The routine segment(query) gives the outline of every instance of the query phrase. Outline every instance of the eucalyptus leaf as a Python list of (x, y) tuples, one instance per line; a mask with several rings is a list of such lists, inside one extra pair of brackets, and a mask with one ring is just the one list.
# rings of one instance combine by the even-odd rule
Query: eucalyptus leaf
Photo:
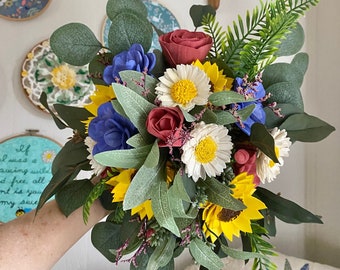
[(265, 107), (264, 109), (266, 113), (266, 119), (265, 126), (270, 129), (280, 126), (288, 117), (294, 114), (299, 114), (304, 113), (304, 111), (297, 107), (291, 104), (280, 103), (279, 102), (275, 108), (280, 109), (280, 113), (284, 116), (280, 117), (274, 113), (272, 109)]
[(189, 13), (193, 22), (194, 26), (197, 28), (201, 26), (202, 26), (203, 17), (209, 14), (214, 15), (216, 15), (216, 11), (212, 6), (208, 5), (192, 5), (189, 11)]
[(255, 194), (260, 198), (260, 200), (264, 202), (269, 210), (278, 218), (283, 221), (287, 223), (297, 224), (302, 223), (323, 223), (320, 218), (312, 213), (293, 202), (284, 198), (277, 194), (275, 194), (270, 191), (266, 189), (261, 187), (257, 187)]
[(301, 53), (296, 54), (293, 59), (291, 63), (291, 65), (298, 69), (299, 70), (304, 74), (307, 72), (309, 61), (309, 57), (307, 53), (305, 53), (301, 52)]
[(105, 82), (102, 77), (103, 76), (103, 72), (105, 68), (107, 65), (106, 63), (111, 63), (113, 56), (113, 54), (106, 52), (105, 53), (101, 53), (96, 55), (91, 61), (89, 64), (89, 74), (91, 77), (91, 79), (95, 85), (103, 85), (108, 86)]
[(138, 133), (136, 134), (128, 139), (128, 140), (125, 142), (129, 145), (135, 148), (137, 148), (141, 146), (145, 146), (146, 144), (142, 137), (142, 136)]
[(79, 180), (73, 181), (66, 185), (62, 187), (60, 191), (55, 196), (57, 203), (59, 207), (65, 216), (69, 216), (73, 212), (84, 204), (94, 185), (87, 179)]
[(109, 30), (108, 37), (108, 43), (111, 53), (115, 55), (123, 51), (127, 51), (132, 45), (137, 43), (142, 45), (145, 52), (149, 51), (151, 45), (153, 32), (151, 23), (145, 18), (136, 15), (132, 13), (121, 13), (112, 18), (112, 23)]
[(179, 237), (180, 236), (180, 232), (175, 221), (172, 213), (171, 208), (170, 202), (168, 196), (168, 189), (166, 181), (163, 179), (159, 179), (153, 186), (151, 192), (152, 209), (155, 217), (159, 225), (167, 229), (175, 235)]
[(93, 115), (88, 111), (84, 108), (79, 107), (75, 107), (62, 104), (54, 104), (54, 107), (59, 116), (67, 123), (69, 127), (78, 132), (78, 134), (82, 135), (82, 137), (85, 137), (86, 130), (85, 125), (83, 122)]
[(157, 179), (161, 179), (159, 181), (166, 181), (165, 163), (165, 159), (161, 157), (157, 166), (152, 168), (149, 168), (145, 166), (140, 167), (133, 179), (126, 193), (123, 204), (123, 209), (126, 210), (131, 209), (139, 205), (149, 199), (150, 199), (152, 187), (156, 184)]
[(144, 166), (149, 168), (153, 168), (153, 167), (157, 166), (159, 160), (160, 154), (159, 148), (158, 146), (158, 142), (156, 139), (144, 163)]
[(63, 61), (72, 65), (81, 66), (89, 63), (97, 54), (102, 48), (101, 43), (97, 39), (93, 32), (86, 25), (79, 23), (70, 23), (61, 27), (54, 31), (50, 38), (50, 45), (53, 52)]
[(172, 260), (173, 256), (174, 249), (176, 244), (176, 239), (170, 234), (168, 238), (163, 240), (160, 245), (157, 246), (152, 254), (149, 259), (146, 270), (157, 270), (167, 265)]
[(196, 118), (200, 120), (201, 121), (203, 121), (207, 124), (212, 123), (216, 123), (217, 119), (217, 117), (215, 113), (211, 110), (205, 108), (207, 107), (204, 106), (195, 106), (190, 112), (190, 114), (194, 116), (195, 120)]
[(295, 85), (295, 87), (300, 88), (302, 84), (304, 76), (303, 72), (295, 66), (291, 64), (287, 63), (276, 63), (271, 65), (267, 66), (263, 73), (262, 80), (263, 80), (263, 84), (266, 90), (270, 85), (271, 85), (282, 82), (289, 82), (293, 85)]
[(177, 197), (187, 202), (191, 202), (190, 196), (188, 194), (184, 185), (182, 176), (180, 171), (178, 171), (173, 181), (173, 183), (169, 190), (172, 190), (176, 195), (177, 193)]
[[(220, 91), (222, 92), (217, 92), (210, 95), (208, 99), (214, 106), (220, 106), (229, 105), (229, 104), (245, 102), (246, 101), (244, 96), (233, 91)], [(248, 99), (247, 101), (252, 101), (252, 99)]]
[(271, 94), (271, 96), (268, 100), (269, 103), (275, 102), (280, 103), (291, 104), (295, 106), (303, 111), (304, 109), (303, 99), (299, 88), (295, 85), (290, 82), (280, 82), (270, 85), (266, 90), (266, 92)]
[(277, 56), (288, 56), (293, 55), (299, 52), (303, 46), (304, 44), (305, 35), (304, 34), (304, 30), (300, 23), (297, 23), (295, 27), (291, 29), (290, 33), (285, 36), (285, 37), (286, 38), (281, 40), (281, 44), (278, 45), (278, 50), (276, 53)]
[(118, 100), (123, 108), (126, 114), (130, 120), (135, 126), (139, 131), (142, 136), (147, 143), (153, 141), (152, 137), (147, 131), (145, 127), (146, 120), (149, 113), (152, 109), (156, 107), (155, 105), (149, 102), (144, 98), (130, 89), (120, 84), (113, 83), (114, 91), (116, 95)]
[(206, 193), (208, 197), (208, 201), (215, 204), (222, 206), (224, 208), (229, 209), (234, 211), (238, 211), (244, 209), (246, 209), (245, 208), (244, 204), (240, 201), (236, 199), (231, 195), (230, 190), (226, 185), (220, 182), (214, 178), (208, 178), (205, 180), (200, 180), (198, 183), (206, 188)]
[(106, 12), (107, 16), (111, 19), (111, 21), (118, 15), (122, 13), (132, 13), (136, 15), (145, 18), (147, 18), (148, 13), (146, 7), (141, 0), (130, 0), (129, 1), (123, 0), (108, 0), (106, 7)]
[(123, 108), (117, 99), (113, 99), (112, 101), (111, 99), (111, 103), (115, 111), (126, 118), (128, 118), (128, 117), (125, 112)]
[(192, 239), (189, 245), (189, 250), (191, 254), (197, 263), (209, 269), (210, 270), (220, 270), (223, 268), (223, 264), (220, 258), (214, 253), (212, 249), (205, 244), (202, 240), (198, 238), (193, 238), (195, 239)]
[(145, 160), (151, 149), (152, 145), (148, 145), (126, 150), (114, 150), (102, 152), (94, 155), (94, 159), (100, 164), (104, 166), (122, 168), (138, 168), (144, 164)]
[(326, 122), (314, 116), (309, 115), (305, 113), (295, 114), (288, 117), (282, 124), (279, 128), (287, 130), (288, 136), (292, 141), (311, 142), (316, 142), (322, 140), (335, 130), (335, 128)]
[(276, 163), (279, 163), (278, 159), (275, 152), (275, 143), (274, 139), (270, 133), (268, 131), (265, 126), (259, 123), (254, 123), (251, 128), (250, 141), (253, 145), (257, 147), (266, 155), (270, 158)]

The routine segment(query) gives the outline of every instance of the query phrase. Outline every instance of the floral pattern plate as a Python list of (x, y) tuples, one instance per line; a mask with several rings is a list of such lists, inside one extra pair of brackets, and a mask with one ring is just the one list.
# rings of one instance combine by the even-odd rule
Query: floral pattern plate
[(48, 5), (50, 1), (48, 0), (0, 0), (0, 17), (1, 17), (12, 20), (26, 20), (31, 19), (35, 17), (41, 13)]
[(27, 55), (22, 67), (21, 77), (22, 79), (22, 85), (28, 97), (33, 104), (40, 109), (47, 112), (47, 111), (41, 104), (39, 100), (41, 93), (45, 92), (47, 96), (47, 101), (49, 105), (57, 103), (79, 107), (82, 107), (90, 102), (89, 98), (95, 89), (94, 85), (89, 77), (88, 65), (82, 66), (73, 66), (61, 61), (51, 50), (50, 45), (48, 40), (45, 40), (34, 47)]
[(20, 135), (8, 139), (0, 143), (0, 222), (7, 222), (36, 208), (40, 195), (52, 176), (51, 170), (52, 162), (54, 158), (61, 148), (60, 144), (46, 137), (35, 135)]
[[(148, 12), (148, 20), (152, 23), (159, 29), (163, 32), (167, 33), (180, 28), (179, 24), (177, 20), (173, 14), (165, 7), (158, 3), (147, 0), (143, 0), (143, 2), (147, 8)], [(104, 46), (108, 47), (108, 33), (111, 25), (111, 21), (106, 17), (104, 21), (102, 33), (102, 39)], [(157, 33), (153, 30), (153, 38), (151, 46), (150, 51), (157, 49), (162, 50), (158, 41), (158, 37)]]

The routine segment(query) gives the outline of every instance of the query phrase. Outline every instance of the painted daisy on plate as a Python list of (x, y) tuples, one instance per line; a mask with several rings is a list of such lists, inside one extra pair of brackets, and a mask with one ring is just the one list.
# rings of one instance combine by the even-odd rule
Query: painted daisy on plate
[(259, 151), (257, 160), (256, 161), (256, 167), (257, 173), (262, 183), (269, 182), (273, 181), (277, 176), (280, 172), (280, 168), (284, 163), (283, 157), (289, 157), (289, 148), (292, 144), (289, 137), (288, 138), (286, 130), (281, 130), (276, 127), (271, 131), (271, 135), (273, 136), (275, 144), (275, 153), (278, 159), (279, 163), (274, 162), (266, 155), (263, 152)]
[(207, 105), (208, 99), (210, 92), (210, 88), (209, 79), (205, 72), (199, 68), (191, 65), (185, 65), (177, 65), (176, 68), (167, 68), (163, 76), (159, 78), (160, 82), (156, 88), (156, 92), (158, 100), (161, 101), (161, 105), (165, 107), (173, 107), (178, 106), (187, 111), (189, 111), (194, 108), (195, 105)]
[(232, 196), (237, 199), (243, 202), (246, 207), (244, 210), (236, 211), (224, 208), (218, 205), (208, 202), (203, 210), (202, 219), (204, 220), (203, 231), (208, 239), (209, 236), (212, 242), (215, 242), (217, 238), (222, 234), (231, 241), (233, 240), (233, 235), (239, 237), (241, 231), (251, 233), (252, 231), (251, 224), (251, 220), (263, 219), (263, 217), (259, 210), (266, 209), (266, 205), (261, 201), (253, 196), (252, 195), (255, 191), (255, 185), (253, 182), (253, 175), (249, 175), (246, 173), (241, 173), (234, 178), (230, 183), (235, 188), (232, 188)]
[(200, 178), (204, 179), (207, 177), (205, 176), (214, 177), (221, 174), (226, 167), (226, 163), (230, 161), (231, 151), (233, 145), (231, 141), (231, 138), (228, 134), (228, 129), (223, 126), (215, 124), (206, 124), (200, 121), (190, 133), (190, 138), (182, 147), (183, 153), (181, 157), (182, 162), (186, 165), (185, 170), (189, 177), (192, 177), (195, 182)]

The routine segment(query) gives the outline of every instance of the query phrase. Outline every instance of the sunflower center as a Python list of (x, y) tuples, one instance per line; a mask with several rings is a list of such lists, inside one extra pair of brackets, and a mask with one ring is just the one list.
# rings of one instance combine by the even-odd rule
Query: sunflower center
[[(275, 149), (274, 149), (276, 157), (278, 158), (280, 154), (280, 149), (276, 146), (275, 145)], [(276, 163), (272, 160), (269, 161), (269, 166), (272, 168), (275, 164)]]
[(242, 211), (234, 211), (229, 209), (223, 208), (218, 214), (217, 216), (218, 220), (225, 222), (228, 222), (233, 220), (239, 216)]
[(186, 105), (194, 98), (197, 96), (197, 90), (195, 85), (191, 80), (183, 79), (184, 80), (180, 80), (173, 84), (171, 88), (171, 96), (174, 101), (179, 104)]
[(201, 163), (208, 163), (212, 161), (216, 157), (217, 145), (215, 141), (213, 140), (211, 136), (207, 136), (199, 142), (195, 148), (195, 152), (194, 153), (197, 161)]
[(52, 77), (51, 81), (55, 87), (57, 87), (62, 90), (67, 90), (75, 86), (76, 82), (76, 75), (75, 71), (68, 66), (66, 65), (61, 65), (59, 66), (54, 68), (51, 73)]

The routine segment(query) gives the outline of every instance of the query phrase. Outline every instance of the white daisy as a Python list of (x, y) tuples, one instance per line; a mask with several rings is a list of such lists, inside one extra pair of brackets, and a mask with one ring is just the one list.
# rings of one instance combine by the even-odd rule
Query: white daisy
[(204, 71), (197, 67), (192, 65), (185, 65), (177, 65), (176, 68), (169, 68), (165, 71), (164, 76), (159, 78), (160, 82), (156, 88), (157, 99), (161, 101), (163, 107), (173, 107), (178, 106), (182, 108), (187, 111), (189, 111), (196, 105), (206, 105), (208, 101), (210, 90), (209, 78)]
[(84, 141), (85, 145), (87, 146), (87, 150), (90, 154), (86, 158), (90, 160), (90, 164), (92, 169), (96, 175), (100, 175), (105, 169), (107, 167), (103, 166), (94, 160), (93, 155), (92, 156), (93, 149), (96, 143), (91, 137), (87, 136)]
[(228, 134), (228, 129), (223, 126), (215, 124), (206, 124), (200, 121), (190, 133), (190, 138), (182, 147), (183, 153), (181, 157), (182, 162), (186, 165), (185, 170), (189, 177), (192, 177), (195, 182), (200, 178), (205, 179), (207, 175), (210, 177), (214, 177), (221, 174), (226, 167), (226, 163), (230, 161), (231, 152), (233, 145), (231, 141), (231, 138)]
[(280, 172), (280, 168), (284, 163), (283, 157), (289, 157), (289, 148), (292, 144), (287, 134), (286, 130), (281, 130), (275, 127), (271, 132), (272, 137), (273, 136), (275, 144), (275, 152), (278, 159), (279, 163), (274, 162), (266, 155), (263, 152), (259, 151), (258, 156), (256, 163), (256, 167), (257, 173), (262, 183), (269, 182), (273, 181), (277, 176)]

